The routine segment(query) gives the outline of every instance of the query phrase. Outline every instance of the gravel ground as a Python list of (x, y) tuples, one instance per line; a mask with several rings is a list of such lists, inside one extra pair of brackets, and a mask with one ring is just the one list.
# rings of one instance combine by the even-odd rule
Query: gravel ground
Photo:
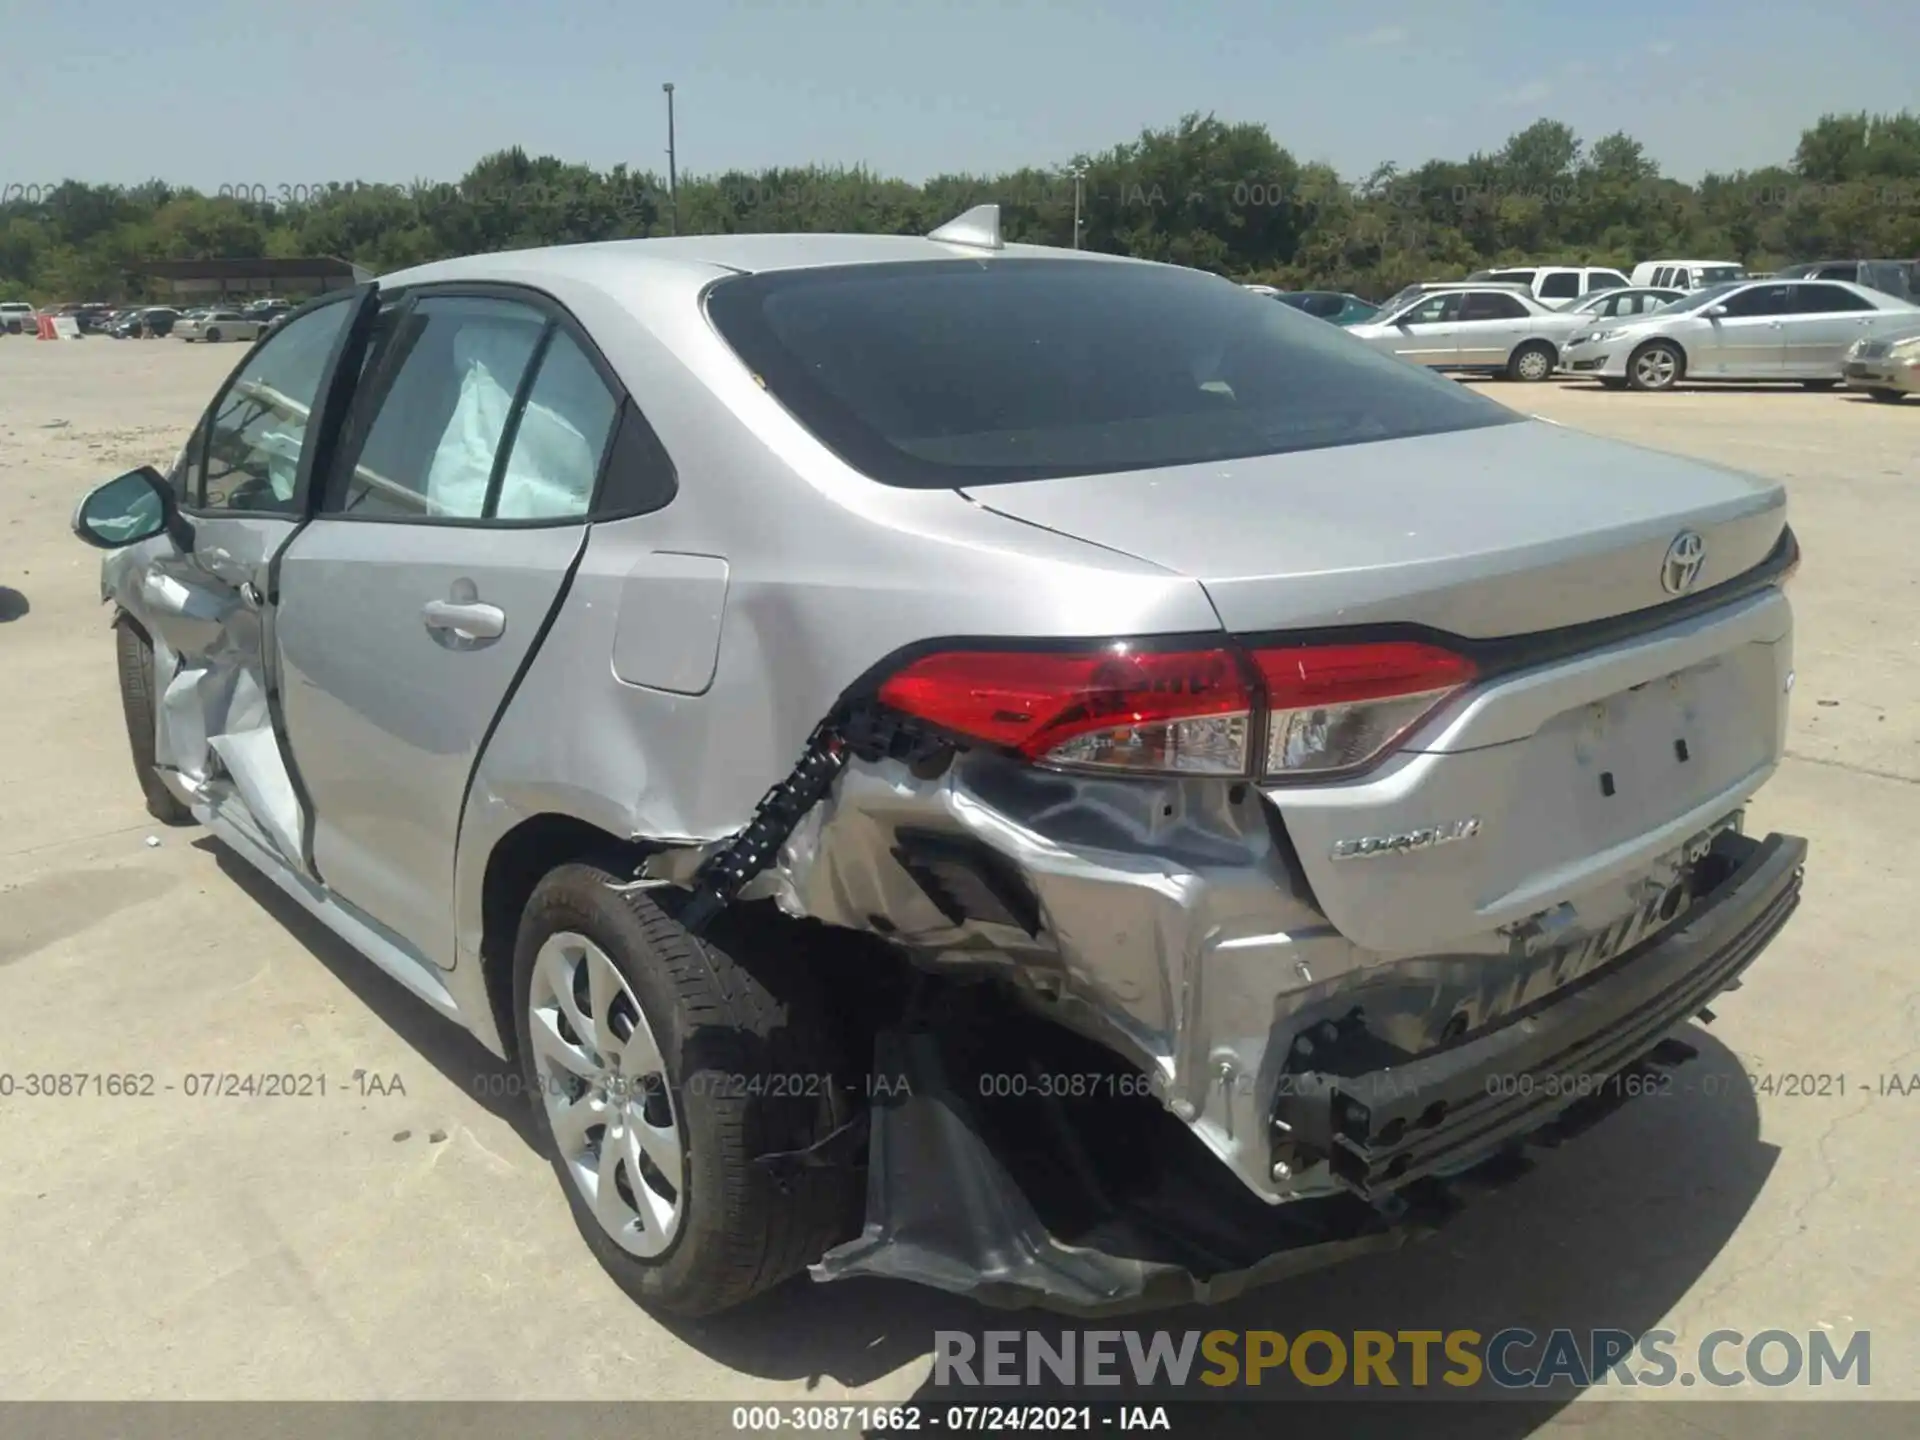
[[(320, 1071), (339, 1078), (325, 1099), (0, 1099), (0, 1229), (10, 1263), (0, 1311), (0, 1396), (11, 1398), (906, 1398), (925, 1382), (933, 1330), (993, 1326), (989, 1312), (902, 1285), (794, 1285), (728, 1321), (670, 1329), (633, 1307), (590, 1262), (493, 1062), (192, 830), (159, 832), (145, 817), (128, 761), (96, 556), (67, 535), (71, 507), (90, 485), (137, 463), (167, 463), (241, 347), (94, 340), (63, 345), (0, 340), (0, 885), (0, 1071)], [(1874, 1396), (1920, 1398), (1914, 1365), (1920, 1305), (1912, 1215), (1920, 1097), (1877, 1093), (1878, 1076), (1920, 1072), (1920, 997), (1907, 919), (1920, 908), (1920, 566), (1920, 401), (1896, 408), (1794, 389), (1620, 395), (1578, 385), (1496, 385), (1487, 392), (1547, 419), (1784, 478), (1807, 559), (1796, 581), (1798, 676), (1788, 761), (1750, 813), (1750, 827), (1806, 834), (1814, 844), (1803, 911), (1695, 1042), (1715, 1072), (1846, 1077), (1846, 1093), (1680, 1095), (1630, 1106), (1430, 1244), (1255, 1294), (1227, 1307), (1142, 1321), (1167, 1328), (1666, 1328), (1693, 1342), (1712, 1329), (1872, 1330)], [(1584, 1406), (1505, 1430), (1582, 1425), (1645, 1435), (1675, 1412), (1629, 1417)]]

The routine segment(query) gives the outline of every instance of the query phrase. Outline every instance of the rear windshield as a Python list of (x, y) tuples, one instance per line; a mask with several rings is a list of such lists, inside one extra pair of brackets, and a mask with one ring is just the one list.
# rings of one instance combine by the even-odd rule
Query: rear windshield
[(1000, 258), (823, 268), (729, 278), (711, 288), (706, 305), (713, 324), (774, 397), (850, 465), (882, 483), (910, 488), (950, 488), (1202, 463), (1462, 430), (1517, 421), (1517, 413), (1408, 362), (1375, 352), (1336, 327), (1206, 274), (1172, 267), (1093, 261)]

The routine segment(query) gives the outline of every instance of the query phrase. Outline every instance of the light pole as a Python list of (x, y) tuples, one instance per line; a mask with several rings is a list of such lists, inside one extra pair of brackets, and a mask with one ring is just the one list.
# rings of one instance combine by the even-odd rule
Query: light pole
[(674, 84), (666, 81), (662, 87), (666, 97), (668, 134), (667, 155), (669, 167), (669, 189), (671, 233), (677, 235), (678, 226), (677, 201), (677, 179), (674, 119)]
[(1079, 249), (1081, 245), (1083, 184), (1086, 172), (1084, 165), (1076, 165), (1070, 172), (1074, 181), (1074, 210), (1072, 248)]

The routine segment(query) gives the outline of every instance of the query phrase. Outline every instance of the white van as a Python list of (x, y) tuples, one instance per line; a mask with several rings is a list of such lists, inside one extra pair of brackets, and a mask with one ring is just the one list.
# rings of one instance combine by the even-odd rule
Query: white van
[(1745, 269), (1739, 263), (1720, 260), (1689, 260), (1679, 259), (1642, 262), (1634, 268), (1631, 281), (1632, 285), (1693, 291), (1724, 282), (1748, 278)]
[(1468, 275), (1467, 280), (1478, 283), (1510, 284), (1523, 286), (1541, 303), (1556, 307), (1601, 290), (1627, 287), (1627, 279), (1619, 271), (1603, 267), (1555, 266), (1526, 266), (1522, 265), (1480, 270)]

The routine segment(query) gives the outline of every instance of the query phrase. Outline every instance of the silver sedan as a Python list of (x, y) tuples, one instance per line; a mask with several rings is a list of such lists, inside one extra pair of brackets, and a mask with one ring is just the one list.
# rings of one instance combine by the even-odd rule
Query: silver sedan
[(236, 310), (215, 310), (193, 319), (183, 319), (174, 329), (174, 336), (185, 341), (203, 340), (208, 342), (241, 341), (251, 343), (257, 340), (265, 327), (265, 321), (248, 317)]
[(1391, 306), (1374, 321), (1348, 327), (1346, 332), (1375, 349), (1436, 369), (1497, 372), (1517, 380), (1542, 381), (1551, 377), (1560, 359), (1561, 347), (1574, 332), (1590, 325), (1590, 316), (1568, 314), (1545, 305), (1517, 287), (1491, 284), (1434, 289)]
[(1797, 380), (1816, 389), (1839, 385), (1847, 354), (1857, 340), (1889, 337), (1920, 325), (1920, 306), (1855, 284), (1833, 281), (1740, 280), (1708, 287), (1649, 316), (1612, 327), (1589, 328), (1567, 345), (1562, 361), (1567, 372), (1592, 376), (1608, 387), (1661, 391), (1685, 380)]

